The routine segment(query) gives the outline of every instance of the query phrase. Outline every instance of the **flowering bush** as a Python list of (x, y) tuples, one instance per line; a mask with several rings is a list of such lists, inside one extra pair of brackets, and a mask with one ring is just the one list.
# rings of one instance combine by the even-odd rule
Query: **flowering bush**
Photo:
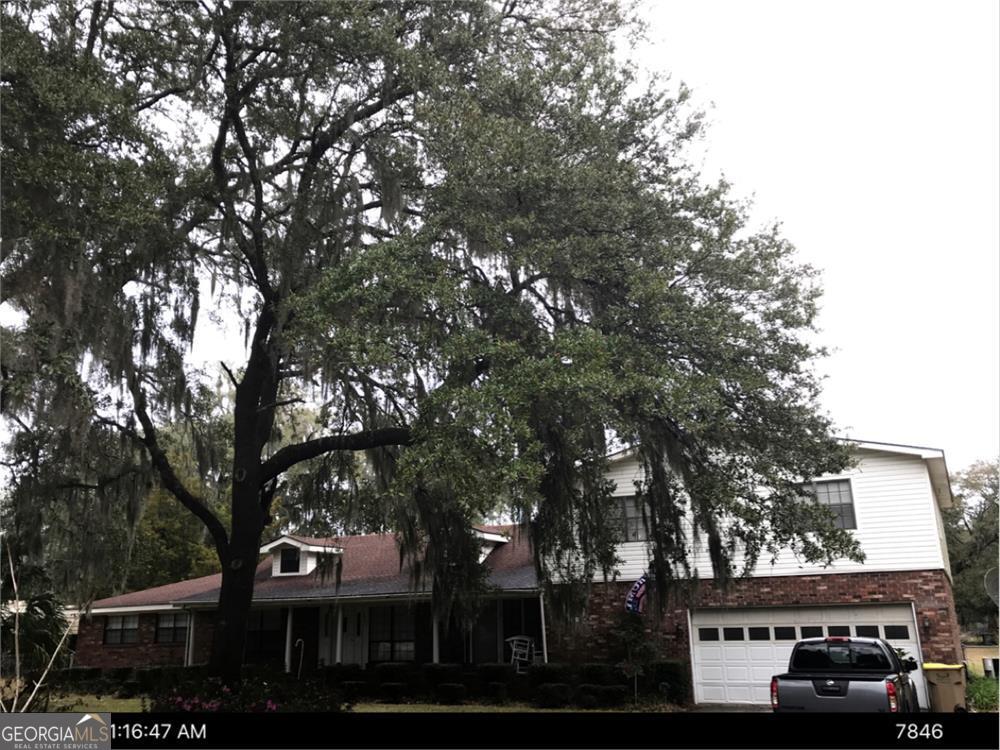
[(178, 685), (168, 691), (151, 696), (150, 710), (157, 712), (238, 712), (242, 713), (303, 712), (315, 711), (328, 712), (339, 712), (346, 708), (340, 692), (318, 681), (310, 681), (245, 679), (238, 685), (225, 685), (219, 679), (207, 678)]

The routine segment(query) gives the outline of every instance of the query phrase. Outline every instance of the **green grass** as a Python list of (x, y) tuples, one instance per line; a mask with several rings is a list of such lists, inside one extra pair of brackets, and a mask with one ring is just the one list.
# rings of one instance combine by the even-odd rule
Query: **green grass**
[(112, 696), (100, 696), (89, 694), (69, 694), (62, 696), (53, 696), (49, 703), (48, 711), (85, 712), (126, 712), (137, 713), (144, 711), (141, 698), (119, 698)]
[(969, 709), (979, 712), (998, 712), (998, 692), (998, 679), (990, 677), (978, 678), (973, 677), (969, 681), (966, 692)]
[(637, 706), (629, 703), (617, 709), (582, 709), (571, 707), (556, 709), (543, 709), (522, 703), (446, 705), (426, 703), (404, 703), (398, 704), (363, 702), (352, 705), (352, 711), (359, 713), (536, 713), (569, 712), (591, 713), (598, 712), (674, 712), (681, 709), (670, 704), (657, 704), (641, 703)]

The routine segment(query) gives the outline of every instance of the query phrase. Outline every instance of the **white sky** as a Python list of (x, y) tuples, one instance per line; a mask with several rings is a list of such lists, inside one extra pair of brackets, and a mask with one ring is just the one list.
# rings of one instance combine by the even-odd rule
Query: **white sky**
[(993, 0), (939, 2), (727, 0), (647, 0), (641, 8), (651, 27), (637, 60), (691, 86), (695, 102), (708, 110), (703, 172), (708, 179), (724, 173), (739, 197), (755, 197), (754, 219), (763, 225), (777, 218), (805, 261), (823, 269), (822, 342), (834, 352), (820, 368), (827, 376), (823, 403), (844, 436), (944, 448), (951, 471), (1000, 454), (1000, 221), (1000, 124), (1000, 4)]

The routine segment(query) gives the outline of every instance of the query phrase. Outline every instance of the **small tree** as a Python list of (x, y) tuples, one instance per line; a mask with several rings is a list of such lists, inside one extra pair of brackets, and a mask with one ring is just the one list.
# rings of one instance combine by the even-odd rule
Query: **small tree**
[[(0, 712), (29, 711), (73, 627), (65, 618), (62, 607), (50, 592), (29, 594), (23, 593), (19, 585), (9, 539), (5, 544), (8, 576), (0, 574)], [(10, 590), (10, 599), (6, 598), (6, 588)]]

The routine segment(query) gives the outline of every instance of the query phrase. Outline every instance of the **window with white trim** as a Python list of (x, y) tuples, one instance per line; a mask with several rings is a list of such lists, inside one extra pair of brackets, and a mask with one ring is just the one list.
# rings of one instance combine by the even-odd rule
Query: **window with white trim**
[(281, 548), (280, 565), (280, 574), (300, 573), (300, 568), (301, 555), (299, 549), (294, 547)]
[(620, 532), (620, 539), (625, 542), (639, 542), (648, 540), (648, 535), (639, 498), (634, 495), (613, 498), (618, 506), (619, 517), (616, 524)]
[(188, 613), (163, 613), (158, 615), (157, 620), (156, 638), (155, 639), (157, 643), (186, 643), (188, 624)]
[(850, 481), (846, 479), (832, 480), (813, 482), (805, 487), (811, 494), (809, 499), (814, 499), (820, 505), (828, 509), (833, 514), (835, 527), (842, 529), (856, 529), (857, 527)]
[(105, 621), (104, 638), (104, 643), (113, 645), (120, 644), (129, 644), (138, 642), (138, 623), (139, 619), (138, 615), (125, 615), (121, 616), (108, 616)]

